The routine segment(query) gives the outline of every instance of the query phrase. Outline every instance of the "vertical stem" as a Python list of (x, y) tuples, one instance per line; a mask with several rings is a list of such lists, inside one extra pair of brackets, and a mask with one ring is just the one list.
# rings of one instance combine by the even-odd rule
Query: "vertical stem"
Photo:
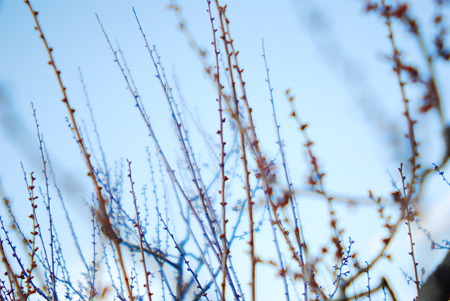
[(207, 0), (208, 10), (211, 26), (213, 38), (212, 44), (214, 48), (215, 60), (215, 67), (214, 80), (216, 84), (218, 95), (217, 101), (220, 121), (218, 134), (220, 138), (220, 162), (221, 184), (221, 188), (219, 192), (221, 196), (222, 216), (222, 233), (221, 237), (223, 250), (222, 257), (222, 296), (223, 300), (226, 300), (226, 282), (228, 270), (227, 262), (229, 253), (227, 237), (227, 230), (226, 223), (227, 225), (226, 204), (227, 206), (226, 197), (226, 182), (228, 179), (225, 174), (225, 155), (226, 157), (225, 148), (226, 143), (224, 140), (224, 128), (225, 118), (223, 117), (222, 94), (221, 92), (222, 86), (220, 79), (219, 58), (220, 51), (219, 53), (216, 36), (217, 30), (214, 25), (214, 18), (211, 11), (211, 1)]
[[(249, 229), (250, 238), (249, 242), (250, 248), (250, 260), (251, 278), (250, 282), (251, 290), (251, 300), (256, 301), (256, 266), (255, 249), (254, 226), (253, 207), (254, 203), (251, 194), (250, 173), (248, 165), (246, 146), (245, 134), (243, 130), (239, 130), (239, 137), (242, 153), (242, 158), (244, 172), (246, 196), (248, 203)], [(237, 74), (241, 73), (236, 64), (232, 64), (232, 57), (237, 55), (231, 48), (232, 41), (227, 30), (228, 19), (225, 16), (225, 11), (226, 7), (221, 6), (218, 0), (214, 0), (219, 14), (221, 34), (220, 38), (222, 39), (227, 59), (228, 71), (230, 76), (234, 107), (231, 113), (232, 117), (237, 123), (241, 122), (238, 93), (237, 93), (233, 70), (237, 69)], [(242, 87), (244, 89), (243, 84)]]

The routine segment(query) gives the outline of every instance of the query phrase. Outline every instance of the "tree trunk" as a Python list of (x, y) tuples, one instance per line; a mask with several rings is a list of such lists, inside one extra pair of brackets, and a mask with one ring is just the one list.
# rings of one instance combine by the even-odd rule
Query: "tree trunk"
[(423, 285), (421, 289), (418, 297), (418, 301), (448, 301), (450, 297), (450, 249), (446, 256), (433, 273), (429, 276), (427, 280)]

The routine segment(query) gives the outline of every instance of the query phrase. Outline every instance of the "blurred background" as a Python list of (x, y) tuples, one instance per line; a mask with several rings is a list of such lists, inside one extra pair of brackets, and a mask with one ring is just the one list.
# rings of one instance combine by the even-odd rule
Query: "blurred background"
[[(326, 172), (325, 182), (328, 192), (338, 198), (338, 218), (347, 230), (343, 235), (345, 242), (350, 236), (356, 243), (352, 248), (368, 261), (377, 253), (383, 235), (382, 222), (377, 219), (376, 208), (367, 197), (369, 190), (389, 201), (394, 182), (399, 180), (398, 167), (410, 158), (401, 95), (389, 57), (393, 56), (385, 22), (374, 14), (365, 14), (363, 1), (339, 0), (279, 0), (247, 0), (229, 3), (228, 13), (232, 33), (244, 73), (249, 100), (253, 110), (262, 148), (269, 158), (279, 159), (275, 130), (271, 122), (269, 95), (262, 51), (263, 39), (279, 119), (295, 188), (301, 197), (301, 212), (307, 238), (317, 250), (328, 240), (326, 202), (309, 192), (306, 178), (310, 170), (300, 134), (294, 121), (289, 118), (290, 107), (284, 93), (289, 88), (296, 97), (297, 114), (310, 125), (308, 131), (322, 170)], [(86, 128), (92, 130), (80, 75), (81, 71), (109, 165), (120, 170), (123, 160), (130, 159), (136, 167), (134, 176), (139, 187), (147, 183), (146, 148), (151, 142), (131, 99), (95, 15), (99, 17), (113, 45), (120, 45), (161, 143), (175, 167), (180, 156), (168, 109), (132, 11), (133, 6), (150, 43), (156, 45), (166, 72), (176, 91), (180, 108), (186, 119), (204, 169), (209, 169), (213, 157), (204, 141), (218, 142), (215, 133), (219, 127), (214, 87), (204, 71), (199, 58), (177, 26), (178, 20), (166, 1), (56, 1), (35, 1), (34, 5), (60, 70), (77, 117), (86, 121)], [(0, 5), (0, 188), (18, 212), (29, 211), (28, 196), (22, 168), (39, 176), (42, 169), (31, 102), (36, 109), (41, 131), (58, 180), (71, 213), (81, 224), (89, 222), (87, 201), (91, 198), (92, 191), (83, 161), (66, 121), (67, 113), (53, 72), (47, 63), (47, 55), (26, 5), (18, 1), (2, 1)], [(423, 91), (412, 85), (408, 90), (419, 142), (420, 162), (425, 169), (440, 163), (445, 153), (445, 145), (437, 112), (419, 113)], [(449, 238), (449, 187), (433, 172), (427, 179), (419, 208), (424, 227), (431, 232), (436, 241)], [(390, 251), (394, 261), (383, 260), (373, 271), (374, 275), (389, 275), (400, 300), (412, 300), (416, 292), (404, 274), (412, 275), (406, 229), (401, 229)], [(212, 61), (211, 32), (206, 2), (197, 0), (180, 4), (187, 25), (197, 43), (206, 50), (208, 59)], [(396, 35), (405, 60), (425, 69), (425, 62), (413, 37), (399, 24), (395, 24)], [(428, 274), (444, 255), (445, 251), (431, 251), (430, 242), (417, 230), (415, 236), (419, 266)], [(418, 17), (424, 33), (432, 32), (433, 2), (411, 1), (410, 12)], [(436, 72), (445, 117), (449, 113), (448, 98), (450, 92), (448, 64), (437, 63)], [(259, 286), (265, 301), (280, 293), (265, 288), (277, 272), (262, 266)], [(389, 212), (395, 217), (399, 210), (387, 202)], [(264, 258), (275, 257), (261, 249), (257, 254)], [(23, 223), (30, 223), (24, 215)]]

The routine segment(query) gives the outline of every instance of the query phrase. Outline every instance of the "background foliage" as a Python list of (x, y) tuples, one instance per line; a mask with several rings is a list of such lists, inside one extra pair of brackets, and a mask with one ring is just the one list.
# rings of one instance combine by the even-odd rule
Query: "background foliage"
[(448, 2), (402, 3), (332, 1), (321, 6), (311, 1), (273, 4), (262, 2), (225, 3), (211, 2), (148, 4), (88, 4), (75, 6), (39, 3), (27, 13), (27, 3), (4, 3), (2, 58), (2, 138), (1, 175), (3, 200), (1, 246), (4, 270), (0, 294), (6, 300), (30, 298), (43, 299), (244, 299), (371, 299), (402, 300), (417, 297), (425, 280), (444, 255), (447, 247), (447, 187), (445, 183), (446, 141), (447, 50), (446, 45)]

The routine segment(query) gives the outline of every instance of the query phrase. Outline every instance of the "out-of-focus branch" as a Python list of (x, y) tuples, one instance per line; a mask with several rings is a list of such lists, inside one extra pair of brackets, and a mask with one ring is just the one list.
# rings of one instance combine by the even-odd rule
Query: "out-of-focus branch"
[(445, 301), (449, 300), (450, 296), (450, 252), (449, 250), (445, 257), (433, 273), (429, 276), (427, 280), (423, 285), (420, 291), (417, 301)]

